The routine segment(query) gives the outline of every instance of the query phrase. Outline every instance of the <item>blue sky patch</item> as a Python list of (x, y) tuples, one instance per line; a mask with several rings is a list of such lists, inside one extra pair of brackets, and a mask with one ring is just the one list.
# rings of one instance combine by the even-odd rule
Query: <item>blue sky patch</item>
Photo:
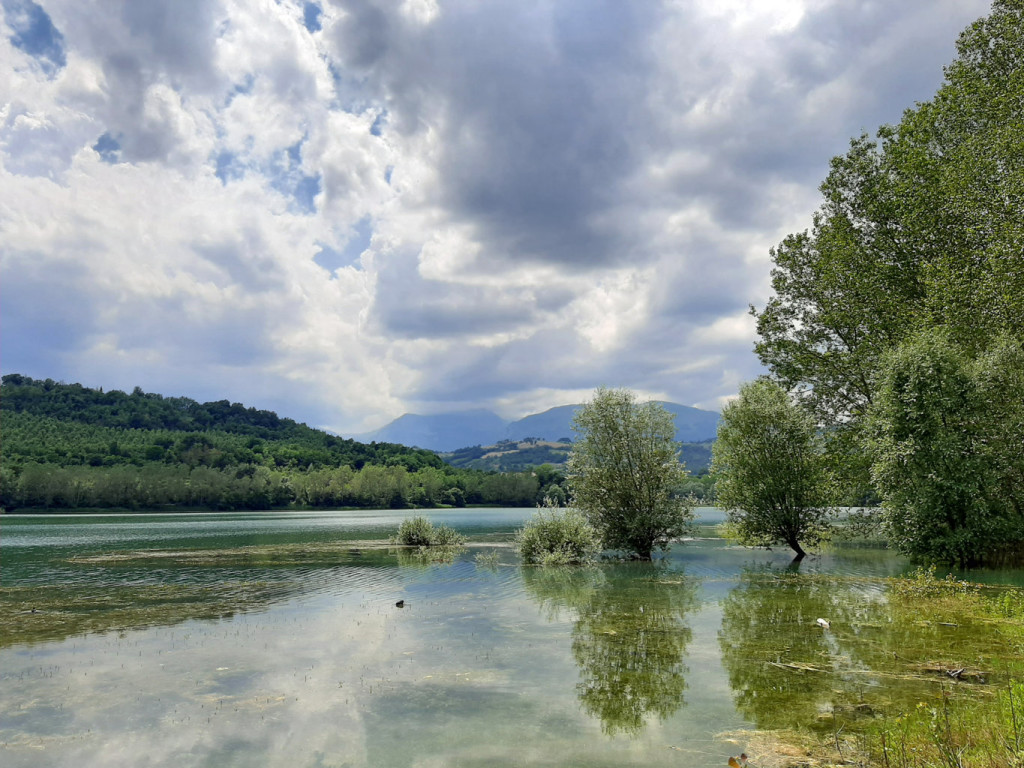
[(290, 208), (308, 214), (316, 213), (315, 197), (321, 192), (321, 174), (309, 175), (302, 173), (301, 148), (307, 137), (303, 139), (288, 147), (282, 152), (278, 152), (265, 172), (273, 188), (291, 199)]
[(322, 26), (320, 19), (322, 14), (322, 10), (318, 4), (310, 2), (305, 2), (303, 8), (303, 23), (309, 32), (313, 33), (321, 30)]
[(242, 178), (245, 172), (245, 167), (239, 160), (237, 154), (227, 151), (223, 151), (218, 153), (215, 159), (216, 167), (215, 174), (225, 186), (230, 181), (236, 180)]
[(314, 176), (302, 175), (295, 185), (293, 192), (293, 197), (298, 208), (305, 213), (311, 214), (316, 212), (315, 198), (319, 194), (321, 187), (321, 173)]
[(387, 122), (388, 116), (387, 110), (383, 110), (378, 114), (370, 128), (370, 133), (375, 136), (382, 136), (383, 128)]
[(373, 223), (371, 217), (365, 216), (358, 221), (353, 228), (352, 233), (342, 250), (338, 250), (318, 241), (320, 250), (314, 257), (314, 261), (321, 267), (332, 273), (338, 269), (355, 264), (363, 252), (370, 247), (373, 231)]
[(121, 145), (117, 139), (108, 132), (100, 136), (96, 143), (91, 148), (98, 153), (103, 161), (110, 164), (115, 164), (120, 162), (120, 157)]
[(31, 0), (1, 0), (7, 24), (13, 31), (10, 41), (13, 45), (36, 59), (46, 74), (52, 77), (66, 65), (63, 35), (57, 30), (49, 16), (41, 6)]

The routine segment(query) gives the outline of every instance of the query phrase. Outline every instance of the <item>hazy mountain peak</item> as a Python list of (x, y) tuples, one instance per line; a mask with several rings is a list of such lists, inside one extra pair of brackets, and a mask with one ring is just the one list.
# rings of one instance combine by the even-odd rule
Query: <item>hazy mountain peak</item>
[[(555, 407), (508, 423), (489, 410), (477, 409), (430, 415), (405, 414), (380, 429), (352, 437), (361, 441), (389, 442), (447, 452), (474, 445), (491, 445), (503, 440), (522, 440), (530, 437), (553, 441), (575, 437), (571, 427), (571, 421), (580, 404), (572, 404)], [(661, 402), (663, 406), (674, 415), (677, 429), (676, 440), (683, 442), (697, 442), (714, 439), (720, 414), (670, 402)]]

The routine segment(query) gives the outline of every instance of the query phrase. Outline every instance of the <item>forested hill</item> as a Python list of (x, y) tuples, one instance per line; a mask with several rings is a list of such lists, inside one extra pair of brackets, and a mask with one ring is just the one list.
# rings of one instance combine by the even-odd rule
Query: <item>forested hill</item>
[(391, 507), (481, 504), (534, 505), (547, 492), (532, 472), (500, 474), (450, 468), (434, 452), (388, 443), (362, 443), (326, 433), (269, 412), (223, 401), (204, 403), (135, 391), (130, 394), (9, 374), (3, 377), (0, 392), (2, 459), (0, 466), (0, 507), (9, 509), (62, 508), (173, 508), (256, 509), (296, 505), (306, 507)]
[(131, 394), (118, 390), (91, 389), (78, 384), (57, 383), (51, 379), (37, 380), (17, 374), (4, 375), (0, 392), (0, 409), (113, 428), (195, 431), (213, 430), (255, 436), (265, 439), (283, 439), (326, 434), (269, 411), (250, 408), (225, 400), (201, 403), (186, 397), (165, 397), (159, 394), (145, 393), (137, 386)]
[[(117, 390), (107, 391), (11, 374), (3, 376), (0, 388), (0, 408), (6, 417), (12, 412), (113, 430), (145, 430), (150, 432), (225, 433), (226, 443), (220, 449), (244, 445), (247, 450), (241, 455), (227, 455), (221, 465), (254, 459), (252, 449), (257, 448), (270, 452), (274, 464), (306, 467), (316, 465), (347, 465), (358, 468), (367, 463), (399, 463), (412, 471), (424, 466), (440, 467), (444, 464), (433, 452), (387, 443), (366, 444), (328, 434), (268, 411), (251, 408), (225, 400), (203, 403), (184, 397), (170, 397), (144, 392), (138, 387), (130, 394)], [(141, 459), (163, 459), (168, 450), (176, 448), (184, 451), (211, 441), (207, 433), (206, 440), (156, 434)], [(96, 452), (73, 454), (57, 450), (34, 455), (36, 459), (64, 464), (95, 463)], [(6, 441), (4, 462), (18, 459), (10, 450), (21, 447)], [(108, 442), (99, 448), (105, 459), (110, 455)], [(75, 430), (84, 437), (89, 431)], [(238, 436), (255, 439), (239, 441)]]

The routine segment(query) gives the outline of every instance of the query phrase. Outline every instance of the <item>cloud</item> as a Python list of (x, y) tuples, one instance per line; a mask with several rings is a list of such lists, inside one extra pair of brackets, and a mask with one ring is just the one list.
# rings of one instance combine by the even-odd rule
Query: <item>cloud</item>
[(0, 43), (0, 262), (4, 370), (112, 387), (240, 401), (344, 432), (369, 430), (404, 412), (491, 406), (510, 418), (578, 399), (597, 385), (626, 386), (659, 398), (714, 407), (759, 373), (747, 306), (768, 296), (769, 249), (790, 232), (808, 227), (828, 160), (863, 130), (872, 130), (936, 90), (960, 29), (988, 9), (981, 0), (915, 0), (893, 6), (833, 0), (632, 3), (540, 0), (532, 3), (413, 0), (207, 0), (89, 3), (78, 0), (5, 0)]

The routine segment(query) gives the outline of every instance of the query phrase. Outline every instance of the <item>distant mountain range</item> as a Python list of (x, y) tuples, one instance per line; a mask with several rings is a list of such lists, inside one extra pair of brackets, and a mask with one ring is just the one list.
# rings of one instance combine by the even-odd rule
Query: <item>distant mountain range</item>
[[(556, 407), (509, 423), (491, 411), (479, 409), (432, 415), (405, 414), (379, 429), (350, 437), (363, 442), (387, 442), (445, 452), (476, 445), (492, 445), (506, 440), (519, 441), (530, 438), (552, 441), (575, 437), (570, 424), (580, 404)], [(676, 418), (676, 439), (681, 442), (700, 442), (715, 439), (719, 417), (718, 413), (669, 402), (660, 402)]]

